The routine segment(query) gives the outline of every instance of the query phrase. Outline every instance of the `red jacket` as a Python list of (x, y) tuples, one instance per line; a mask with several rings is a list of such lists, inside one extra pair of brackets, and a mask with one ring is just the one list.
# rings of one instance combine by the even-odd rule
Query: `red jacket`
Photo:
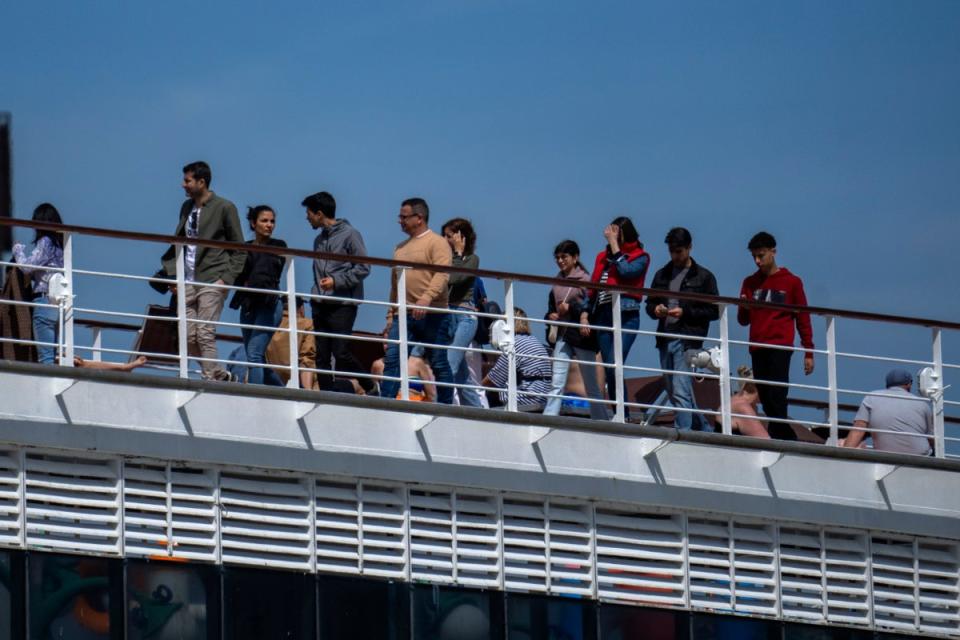
[[(649, 256), (639, 244), (635, 242), (621, 244), (621, 251), (617, 254), (610, 254), (606, 248), (597, 255), (591, 278), (592, 282), (599, 283), (604, 269), (609, 269), (607, 284), (643, 288), (645, 277), (650, 261)], [(623, 295), (633, 298), (638, 301), (642, 300), (642, 295), (625, 293)], [(590, 293), (591, 298), (595, 299), (598, 291), (593, 289)]]
[[(803, 312), (795, 313), (777, 309), (739, 307), (738, 312), (738, 321), (742, 326), (750, 325), (749, 342), (793, 347), (795, 339), (794, 323), (799, 332), (802, 346), (807, 349), (814, 349), (810, 317), (809, 313)], [(769, 302), (805, 306), (807, 302), (801, 279), (785, 268), (780, 267), (777, 272), (768, 277), (758, 271), (744, 279), (739, 297), (762, 302)], [(760, 347), (750, 346), (751, 351)]]

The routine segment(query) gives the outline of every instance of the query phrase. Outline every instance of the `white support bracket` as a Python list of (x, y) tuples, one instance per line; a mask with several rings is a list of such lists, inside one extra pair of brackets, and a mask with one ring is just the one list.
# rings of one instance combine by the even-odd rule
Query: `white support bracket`
[(544, 439), (552, 433), (555, 429), (548, 427), (529, 427), (529, 440), (531, 445), (535, 445), (540, 443)]
[(304, 420), (311, 414), (320, 407), (320, 405), (312, 402), (295, 402), (293, 405), (294, 417), (295, 421), (299, 422)]
[(877, 464), (874, 467), (874, 479), (879, 484), (883, 484), (888, 477), (902, 468), (901, 465)]
[(760, 469), (769, 471), (771, 469), (779, 463), (785, 458), (785, 454), (782, 452), (766, 451), (762, 451), (759, 456), (760, 464)]
[(671, 440), (660, 440), (653, 438), (642, 438), (641, 443), (642, 456), (646, 459), (658, 453), (674, 442)]
[(189, 404), (203, 394), (203, 391), (177, 391), (175, 395), (176, 409), (181, 410), (185, 408)]

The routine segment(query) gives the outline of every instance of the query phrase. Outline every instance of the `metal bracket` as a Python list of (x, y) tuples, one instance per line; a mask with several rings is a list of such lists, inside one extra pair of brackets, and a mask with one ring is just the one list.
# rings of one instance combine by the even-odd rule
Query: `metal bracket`
[(321, 405), (310, 402), (294, 402), (294, 419), (299, 422), (303, 421)]
[(643, 438), (641, 442), (642, 457), (647, 458), (659, 452), (674, 442), (669, 440), (659, 440), (651, 438)]
[(63, 395), (68, 390), (78, 383), (78, 380), (57, 378), (52, 381), (53, 391), (53, 395), (59, 397)]
[(782, 452), (764, 451), (760, 453), (760, 468), (764, 470), (768, 470), (772, 468), (785, 458), (785, 454)]
[(177, 391), (175, 396), (176, 400), (176, 408), (179, 410), (183, 409), (190, 403), (202, 395), (204, 391)]
[(530, 427), (529, 432), (530, 444), (535, 445), (540, 443), (541, 441), (552, 433), (555, 429), (548, 427)]
[(901, 465), (876, 464), (874, 467), (874, 474), (875, 480), (878, 484), (882, 484), (888, 477), (900, 469)]

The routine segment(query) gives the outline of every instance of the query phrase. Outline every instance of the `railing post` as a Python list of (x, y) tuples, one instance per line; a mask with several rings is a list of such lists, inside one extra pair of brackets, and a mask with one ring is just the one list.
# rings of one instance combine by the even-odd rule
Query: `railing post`
[(836, 447), (839, 443), (839, 422), (838, 391), (836, 350), (836, 318), (832, 316), (826, 316), (827, 369), (828, 379), (828, 422), (830, 426), (830, 434), (827, 444)]
[(92, 352), (91, 359), (98, 362), (102, 360), (102, 329), (98, 327), (94, 327), (92, 330)]
[(57, 350), (61, 353), (60, 365), (72, 367), (74, 363), (74, 311), (73, 294), (75, 290), (73, 274), (73, 234), (66, 231), (63, 235), (63, 257), (64, 261), (63, 276), (67, 284), (67, 292), (60, 301), (59, 306), (61, 311), (62, 325), (62, 334), (59, 341), (63, 348)]
[(625, 422), (624, 387), (623, 353), (623, 342), (621, 308), (621, 293), (615, 290), (612, 294), (612, 321), (614, 356), (614, 366), (616, 398), (614, 421), (621, 423)]
[(286, 387), (296, 389), (300, 387), (299, 360), (298, 319), (296, 313), (296, 284), (294, 256), (286, 256), (286, 295), (288, 314), (288, 344), (290, 356), (290, 376)]
[(518, 410), (517, 394), (516, 345), (515, 318), (514, 293), (514, 282), (508, 279), (504, 281), (505, 293), (505, 313), (509, 334), (513, 339), (506, 354), (508, 359), (507, 404), (507, 410), (513, 412)]
[(400, 370), (401, 385), (400, 383), (401, 399), (409, 401), (409, 372), (408, 365), (409, 351), (408, 347), (407, 306), (406, 299), (407, 293), (406, 268), (401, 268), (398, 278), (397, 297), (398, 307), (395, 311), (398, 327)]
[(932, 342), (934, 371), (940, 384), (941, 391), (932, 399), (933, 405), (934, 429), (934, 456), (940, 458), (945, 458), (944, 395), (943, 391), (946, 387), (943, 375), (942, 331), (938, 326), (932, 329)]
[(721, 430), (724, 435), (732, 435), (731, 398), (731, 367), (732, 357), (729, 340), (729, 307), (725, 304), (720, 304), (720, 315), (719, 320), (721, 356), (720, 377)]
[(186, 289), (185, 276), (184, 245), (178, 243), (175, 247), (176, 267), (177, 326), (178, 344), (179, 378), (189, 378), (188, 345), (188, 331), (186, 315)]

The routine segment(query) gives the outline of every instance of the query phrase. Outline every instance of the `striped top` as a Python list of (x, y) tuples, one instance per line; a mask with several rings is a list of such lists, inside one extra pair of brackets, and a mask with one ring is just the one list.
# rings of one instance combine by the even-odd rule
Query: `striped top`
[[(514, 348), (516, 354), (517, 382), (517, 392), (527, 391), (546, 394), (550, 392), (552, 372), (551, 363), (546, 359), (549, 355), (543, 344), (529, 334), (520, 334), (515, 337)], [(499, 357), (487, 377), (495, 387), (506, 388), (508, 380), (509, 359), (505, 354)], [(546, 404), (546, 398), (518, 393), (517, 400), (518, 405), (530, 406)], [(501, 402), (507, 403), (507, 391), (500, 391)], [(537, 358), (522, 357), (525, 355), (537, 356)]]

